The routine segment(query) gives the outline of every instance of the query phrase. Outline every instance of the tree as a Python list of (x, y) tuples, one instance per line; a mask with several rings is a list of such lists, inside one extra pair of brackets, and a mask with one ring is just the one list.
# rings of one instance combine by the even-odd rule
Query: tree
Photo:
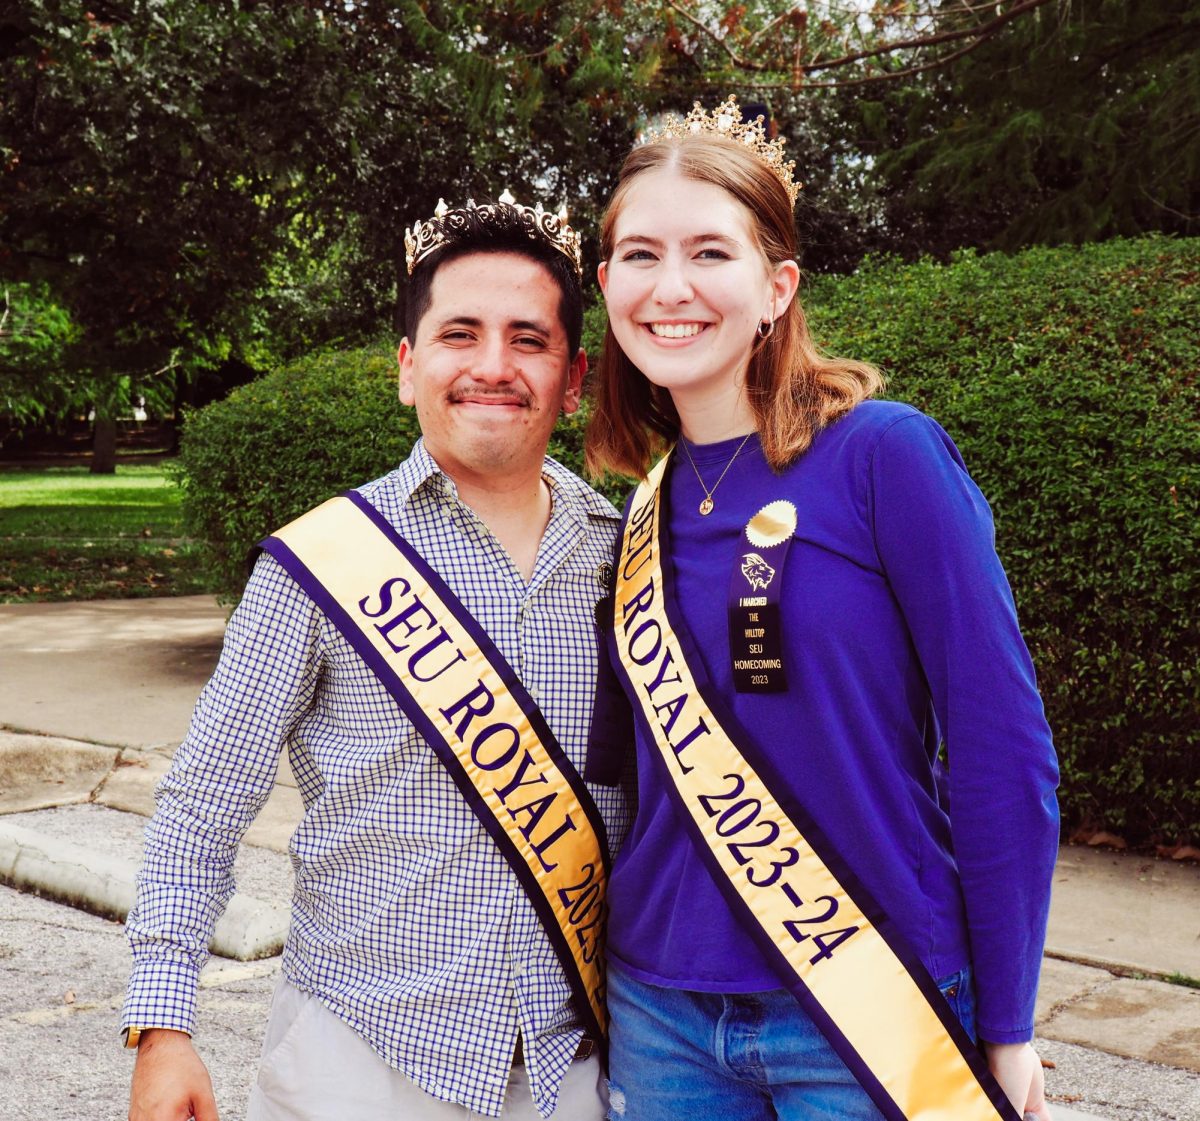
[(1186, 0), (1075, 0), (1061, 11), (1045, 10), (946, 71), (928, 75), (859, 104), (864, 153), (875, 161), (882, 207), (903, 251), (943, 254), (964, 244), (1014, 250), (1022, 245), (1088, 241), (1158, 231), (1188, 235), (1200, 232), (1200, 12)]
[(653, 60), (646, 94), (678, 107), (697, 94), (712, 99), (731, 90), (766, 101), (806, 184), (800, 214), (810, 268), (848, 271), (869, 251), (945, 257), (955, 248), (974, 246), (1012, 249), (1035, 243), (1089, 240), (1154, 231), (1195, 233), (1200, 209), (1200, 12), (1184, 0), (1053, 0), (984, 4), (968, 0), (931, 0), (846, 4), (775, 2), (708, 4), (665, 0), (657, 27), (640, 25), (642, 55)]
[(6, 66), (0, 112), (0, 274), (45, 283), (79, 328), (78, 336), (63, 358), (70, 377), (90, 376), (97, 419), (97, 470), (112, 470), (112, 423), (122, 377), (148, 377), (197, 360), (239, 316), (241, 301), (263, 281), (267, 263), (281, 244), (281, 228), (319, 172), (318, 152), (354, 123), (354, 86), (321, 76), (338, 43), (315, 8), (300, 4), (231, 5), (174, 0), (86, 3), (73, 0), (33, 0), (5, 17), (0, 44)]
[(1061, 4), (1063, 0), (1014, 0), (986, 3), (969, 0), (881, 0), (855, 7), (836, 2), (821, 2), (702, 5), (682, 0), (666, 0), (666, 43), (676, 51), (708, 55), (705, 67), (709, 81), (764, 92), (859, 88), (886, 81), (895, 81), (944, 67), (1005, 33), (1010, 25), (1048, 4)]
[[(356, 67), (370, 67), (373, 77), (372, 125), (359, 136), (354, 173), (339, 177), (340, 191), (330, 199), (330, 217), (351, 230), (357, 271), (377, 293), (402, 293), (406, 280), (402, 248), (403, 227), (431, 214), (439, 198), (495, 197), (508, 187), (518, 199), (568, 205), (576, 224), (589, 225), (611, 187), (619, 160), (631, 143), (639, 104), (619, 5), (611, 0), (575, 0), (553, 5), (522, 0), (504, 5), (432, 2), (420, 3), (363, 3), (340, 16), (353, 29), (347, 40)], [(401, 327), (398, 300), (393, 325)]]
[[(650, 116), (661, 109), (686, 110), (694, 97), (712, 103), (731, 91), (740, 93), (743, 105), (762, 109), (785, 139), (804, 185), (798, 216), (807, 267), (814, 271), (850, 271), (866, 253), (907, 249), (909, 216), (899, 212), (879, 180), (875, 160), (900, 139), (880, 127), (891, 105), (911, 96), (913, 86), (931, 80), (952, 86), (959, 67), (990, 43), (1007, 42), (1045, 13), (1062, 11), (1066, 0), (1028, 0), (983, 4), (967, 0), (894, 0), (861, 5), (785, 0), (700, 5), (682, 0), (627, 5), (621, 14), (629, 50), (639, 60), (632, 70), (639, 88), (631, 95)], [(971, 230), (961, 224), (946, 231), (971, 245)]]
[(270, 0), (235, 5), (211, 0), (34, 0), (0, 17), (0, 138), (0, 278), (46, 283), (80, 330), (64, 362), (73, 377), (89, 372), (96, 393), (97, 437), (109, 432), (119, 378), (195, 368), (237, 353), (271, 356), (338, 336), (375, 329), (402, 276), (402, 227), (431, 211), (439, 195), (498, 194), (502, 188), (574, 202), (609, 173), (611, 149), (627, 146), (630, 127), (618, 112), (598, 124), (592, 108), (620, 90), (624, 45), (606, 4), (508, 5)]
[[(592, 229), (638, 126), (654, 113), (734, 90), (746, 100), (765, 98), (817, 206), (802, 208), (811, 267), (848, 269), (869, 250), (944, 251), (960, 245), (1189, 226), (1196, 208), (1196, 21), (1182, 0), (1018, 0), (986, 5), (967, 0), (880, 3), (864, 9), (814, 3), (692, 4), (677, 0), (514, 1), (503, 6), (434, 0), (29, 0), (0, 13), (0, 282), (39, 285), (75, 326), (69, 346), (42, 378), (87, 387), (106, 432), (124, 379), (175, 381), (227, 361), (251, 372), (334, 340), (357, 341), (399, 323), (404, 227), (431, 212), (438, 198), (492, 197), (508, 186), (519, 198), (569, 204), (576, 225)], [(1093, 113), (1096, 88), (1110, 99)]]

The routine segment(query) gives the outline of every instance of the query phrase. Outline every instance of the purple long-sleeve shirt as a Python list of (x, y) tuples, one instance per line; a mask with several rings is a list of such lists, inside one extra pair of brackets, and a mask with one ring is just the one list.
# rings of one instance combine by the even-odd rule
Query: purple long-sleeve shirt
[[(904, 404), (868, 401), (818, 434), (810, 450), (780, 476), (771, 471), (755, 438), (745, 445), (714, 493), (715, 509), (706, 518), (696, 511), (704, 494), (686, 456), (679, 456), (669, 474), (670, 526), (678, 603), (711, 679), (756, 747), (792, 780), (792, 790), (893, 921), (936, 980), (971, 965), (977, 982), (979, 1036), (994, 1043), (1030, 1039), (1058, 833), (1055, 753), (1006, 578), (996, 554), (990, 510), (949, 437), (934, 421)], [(703, 991), (750, 992), (781, 987), (779, 978), (735, 918), (699, 855), (649, 756), (653, 750), (638, 727), (639, 812), (612, 876), (609, 951), (634, 975), (649, 983)], [(736, 693), (728, 644), (727, 595), (741, 531), (761, 506), (784, 497), (798, 508), (798, 526), (786, 565), (781, 605), (787, 692)], [(738, 445), (736, 440), (689, 446), (697, 468), (711, 487)], [(950, 779), (939, 792), (934, 763), (940, 741), (946, 744)]]

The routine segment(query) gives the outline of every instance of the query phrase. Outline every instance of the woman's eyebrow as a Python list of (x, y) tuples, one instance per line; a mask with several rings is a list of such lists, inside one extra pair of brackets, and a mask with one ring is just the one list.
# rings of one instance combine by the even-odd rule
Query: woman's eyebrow
[[(685, 247), (690, 247), (696, 244), (710, 242), (718, 242), (734, 246), (741, 244), (737, 239), (724, 234), (714, 232), (693, 235), (684, 239), (682, 243)], [(622, 238), (616, 244), (614, 248), (635, 244), (640, 245), (645, 245), (655, 248), (661, 248), (665, 245), (663, 241), (650, 235), (633, 234)]]

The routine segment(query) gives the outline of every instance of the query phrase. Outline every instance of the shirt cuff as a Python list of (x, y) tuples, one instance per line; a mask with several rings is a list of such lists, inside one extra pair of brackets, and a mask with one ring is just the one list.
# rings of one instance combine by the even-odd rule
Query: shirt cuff
[(977, 1023), (977, 1033), (981, 1041), (988, 1043), (1005, 1044), (1032, 1042), (1034, 1035), (1033, 1027), (1008, 1031), (993, 1030)]
[(131, 977), (121, 1018), (121, 1031), (130, 1026), (142, 1028), (168, 1028), (193, 1034), (195, 1024), (199, 971), (190, 964), (165, 960), (136, 963)]

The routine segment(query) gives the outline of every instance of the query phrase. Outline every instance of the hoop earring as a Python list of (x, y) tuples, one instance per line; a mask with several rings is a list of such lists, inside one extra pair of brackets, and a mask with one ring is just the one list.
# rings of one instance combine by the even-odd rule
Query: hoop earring
[(772, 320), (760, 322), (757, 328), (757, 334), (759, 338), (764, 340), (770, 337), (773, 333), (775, 322), (772, 318)]

